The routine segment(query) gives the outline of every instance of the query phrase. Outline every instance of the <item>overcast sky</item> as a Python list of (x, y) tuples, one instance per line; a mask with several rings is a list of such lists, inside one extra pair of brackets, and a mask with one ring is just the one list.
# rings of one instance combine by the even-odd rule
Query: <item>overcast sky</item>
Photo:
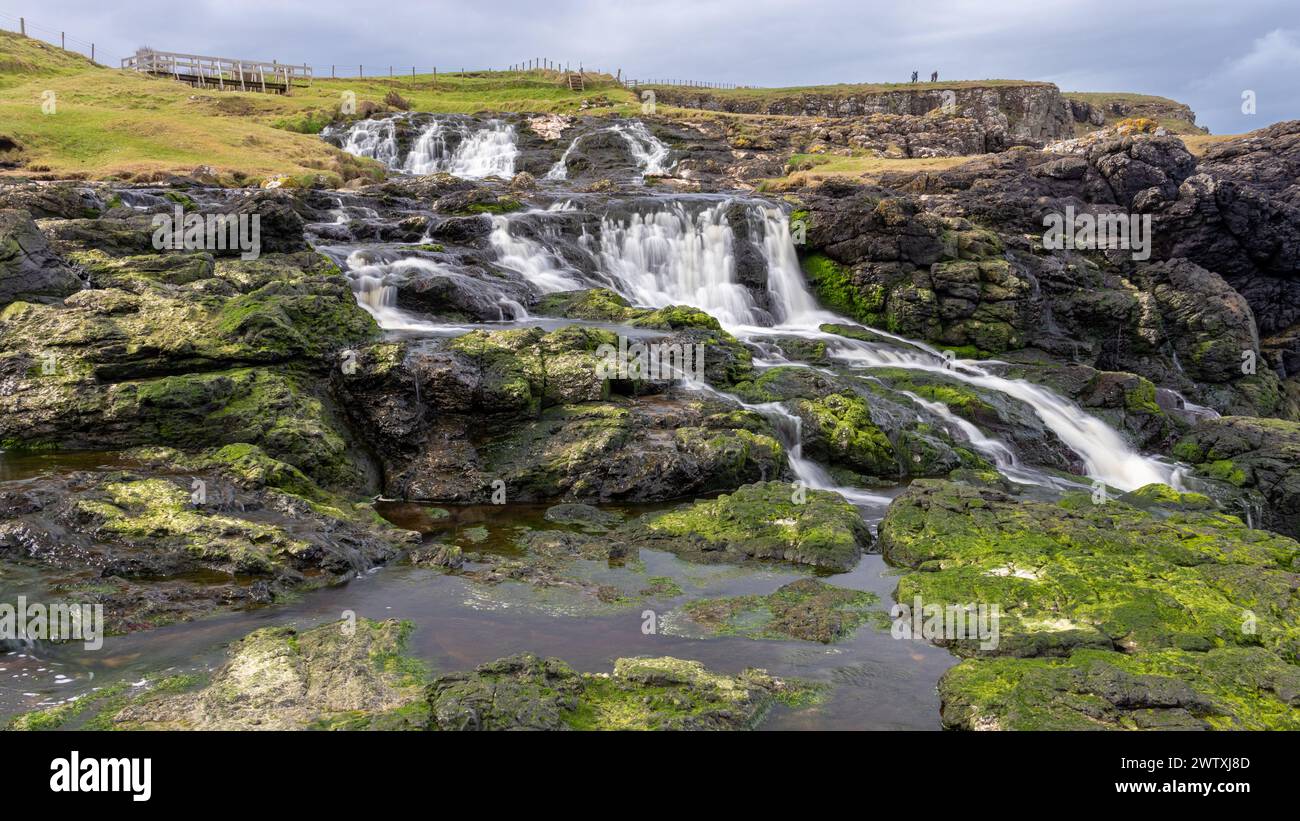
[[(1300, 0), (1094, 0), (1090, 2), (917, 0), (889, 3), (861, 0), (484, 0), (354, 0), (0, 0), (0, 25), (13, 29), (19, 14), (50, 31), (96, 42), (100, 61), (115, 60), (146, 44), (162, 50), (311, 64), (328, 73), (329, 66), (418, 67), (422, 71), (500, 67), (536, 56), (625, 73), (630, 78), (675, 78), (770, 86), (906, 80), (911, 71), (940, 71), (940, 79), (1028, 79), (1055, 82), (1064, 90), (1140, 92), (1167, 96), (1189, 104), (1213, 133), (1238, 133), (1300, 116)], [(1254, 91), (1256, 114), (1242, 114), (1242, 94)]]

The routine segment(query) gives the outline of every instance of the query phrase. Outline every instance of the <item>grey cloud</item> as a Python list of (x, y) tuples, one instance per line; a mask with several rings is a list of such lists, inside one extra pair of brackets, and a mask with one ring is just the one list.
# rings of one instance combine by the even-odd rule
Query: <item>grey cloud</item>
[[(943, 0), (892, 4), (831, 0), (791, 3), (786, 0), (643, 0), (638, 3), (584, 0), (464, 2), (391, 0), (375, 5), (337, 0), (240, 1), (192, 0), (184, 5), (158, 1), (47, 0), (33, 9), (37, 23), (98, 44), (100, 54), (117, 59), (145, 43), (162, 49), (307, 63), (327, 71), (331, 63), (353, 73), (358, 63), (374, 69), (440, 66), (440, 70), (495, 68), (536, 56), (611, 70), (622, 68), (627, 77), (708, 80), (767, 86), (905, 80), (911, 71), (940, 71), (941, 79), (1015, 78), (1053, 81), (1066, 90), (1125, 91), (1163, 95), (1188, 103), (1215, 133), (1234, 133), (1300, 116), (1300, 93), (1293, 81), (1300, 53), (1300, 8), (1291, 0), (1183, 0), (1098, 0), (1089, 3)], [(1249, 117), (1240, 113), (1240, 95), (1245, 88), (1257, 92), (1259, 113)]]

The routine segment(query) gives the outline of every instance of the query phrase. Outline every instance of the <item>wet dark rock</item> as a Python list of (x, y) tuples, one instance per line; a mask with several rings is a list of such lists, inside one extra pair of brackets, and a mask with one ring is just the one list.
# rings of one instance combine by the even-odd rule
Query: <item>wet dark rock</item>
[(26, 211), (9, 209), (0, 210), (0, 306), (18, 300), (46, 301), (69, 295), (81, 287), (81, 281), (66, 263), (54, 253)]
[(250, 446), (234, 446), (190, 457), (175, 453), (142, 454), (149, 461), (138, 470), (49, 476), (8, 484), (0, 493), (0, 554), (7, 562), (30, 565), (57, 573), (62, 591), (104, 606), (109, 632), (131, 632), (212, 612), (277, 602), (297, 590), (341, 582), (397, 556), (410, 534), (386, 527), (315, 486), (304, 474)]
[(1239, 513), (1244, 518), (1252, 518), (1255, 525), (1300, 538), (1300, 424), (1289, 421), (1243, 417), (1224, 417), (1200, 421), (1173, 449), (1174, 455), (1197, 466), (1199, 473), (1209, 479), (1249, 492)]
[(600, 533), (605, 532), (617, 526), (622, 520), (621, 516), (611, 511), (603, 510), (586, 504), (563, 504), (550, 507), (545, 513), (546, 521), (575, 526), (584, 531)]
[(94, 218), (99, 215), (104, 206), (102, 200), (90, 189), (72, 184), (63, 183), (47, 184), (40, 183), (26, 184), (0, 184), (0, 210), (14, 209), (27, 211), (34, 219), (58, 218), (65, 219)]

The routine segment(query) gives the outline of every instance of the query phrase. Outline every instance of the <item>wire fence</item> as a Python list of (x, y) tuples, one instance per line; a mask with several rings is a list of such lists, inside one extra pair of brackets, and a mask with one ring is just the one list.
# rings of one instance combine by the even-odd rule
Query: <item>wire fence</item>
[(0, 28), (10, 29), (28, 37), (55, 44), (64, 50), (82, 53), (97, 63), (102, 58), (114, 61), (121, 60), (98, 51), (95, 42), (81, 39), (56, 28), (38, 23), (28, 18), (0, 13)]

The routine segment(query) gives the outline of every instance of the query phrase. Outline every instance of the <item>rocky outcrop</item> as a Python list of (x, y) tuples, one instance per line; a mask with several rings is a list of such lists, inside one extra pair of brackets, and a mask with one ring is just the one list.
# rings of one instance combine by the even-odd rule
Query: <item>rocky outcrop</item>
[(799, 708), (819, 701), (819, 686), (770, 676), (764, 670), (748, 669), (736, 675), (712, 673), (699, 662), (666, 657), (616, 659), (611, 673), (578, 673), (562, 660), (524, 653), (480, 665), (472, 671), (429, 677), (425, 665), (403, 652), (412, 625), (394, 620), (374, 621), (365, 618), (329, 623), (307, 630), (276, 626), (256, 631), (230, 645), (227, 662), (210, 675), (153, 676), (135, 684), (118, 683), (58, 706), (20, 715), (6, 729), (195, 730), (625, 730), (742, 730), (755, 728), (777, 703)]
[(685, 87), (655, 87), (657, 102), (678, 106), (736, 113), (839, 118), (865, 118), (875, 115), (920, 117), (936, 111), (976, 121), (985, 135), (985, 145), (1038, 145), (1073, 135), (1074, 114), (1055, 85), (1045, 83), (961, 84), (946, 88), (940, 83), (885, 90), (858, 90), (853, 86), (816, 88), (804, 90), (775, 90), (732, 94)]
[(743, 486), (731, 493), (662, 514), (650, 514), (633, 533), (635, 541), (701, 557), (777, 559), (835, 570), (851, 569), (871, 540), (870, 533), (856, 509), (835, 492), (804, 489), (801, 485), (767, 482)]
[(3, 209), (0, 213), (0, 307), (16, 300), (47, 301), (70, 295), (81, 287), (81, 281), (65, 262), (54, 253), (26, 211)]
[(596, 351), (603, 344), (618, 346), (613, 333), (592, 328), (571, 327), (547, 334), (538, 329), (471, 333), (446, 343), (385, 344), (361, 350), (356, 370), (336, 376), (357, 429), (383, 460), (386, 492), (404, 498), (437, 501), (488, 501), (500, 484), (510, 501), (566, 501), (659, 500), (723, 489), (781, 474), (785, 468), (785, 453), (760, 415), (749, 413), (733, 414), (729, 403), (690, 394), (638, 397), (635, 383), (602, 378)]
[(1174, 455), (1194, 465), (1203, 477), (1246, 492), (1240, 501), (1240, 514), (1259, 526), (1300, 538), (1300, 424), (1283, 420), (1242, 417), (1225, 417), (1202, 421), (1175, 446)]
[(1196, 125), (1196, 115), (1189, 106), (1163, 97), (1132, 94), (1077, 93), (1066, 92), (1064, 96), (1070, 105), (1074, 118), (1082, 127), (1090, 129), (1104, 126), (1126, 119), (1147, 119), (1160, 125), (1178, 129), (1177, 133), (1201, 132), (1207, 134), (1209, 129)]
[(234, 445), (192, 456), (157, 449), (137, 453), (124, 470), (36, 477), (0, 488), (0, 554), (6, 562), (61, 573), (63, 593), (104, 606), (107, 629), (116, 634), (198, 617), (210, 611), (272, 604), (298, 590), (345, 581), (396, 556), (411, 535), (377, 524), (368, 510), (354, 509), (349, 501), (321, 490), (305, 474), (252, 446)]
[[(1284, 384), (1296, 367), (1293, 296), (1284, 276), (1299, 221), (1280, 182), (1289, 164), (1288, 129), (1275, 127), (1255, 138), (1249, 150), (1228, 151), (1212, 166), (1219, 177), (1204, 171), (1176, 138), (1137, 134), (1105, 136), (1058, 145), (1046, 152), (1016, 151), (986, 157), (946, 171), (884, 175), (877, 187), (828, 182), (799, 196), (807, 212), (806, 272), (823, 300), (856, 318), (943, 346), (981, 350), (994, 354), (1030, 348), (1107, 371), (1129, 371), (1226, 413), (1293, 414)], [(1138, 258), (1137, 248), (1095, 252), (1047, 251), (1041, 241), (1046, 217), (1069, 209), (1095, 217), (1152, 218), (1147, 259)], [(1274, 369), (1242, 367), (1245, 355), (1263, 355)]]

